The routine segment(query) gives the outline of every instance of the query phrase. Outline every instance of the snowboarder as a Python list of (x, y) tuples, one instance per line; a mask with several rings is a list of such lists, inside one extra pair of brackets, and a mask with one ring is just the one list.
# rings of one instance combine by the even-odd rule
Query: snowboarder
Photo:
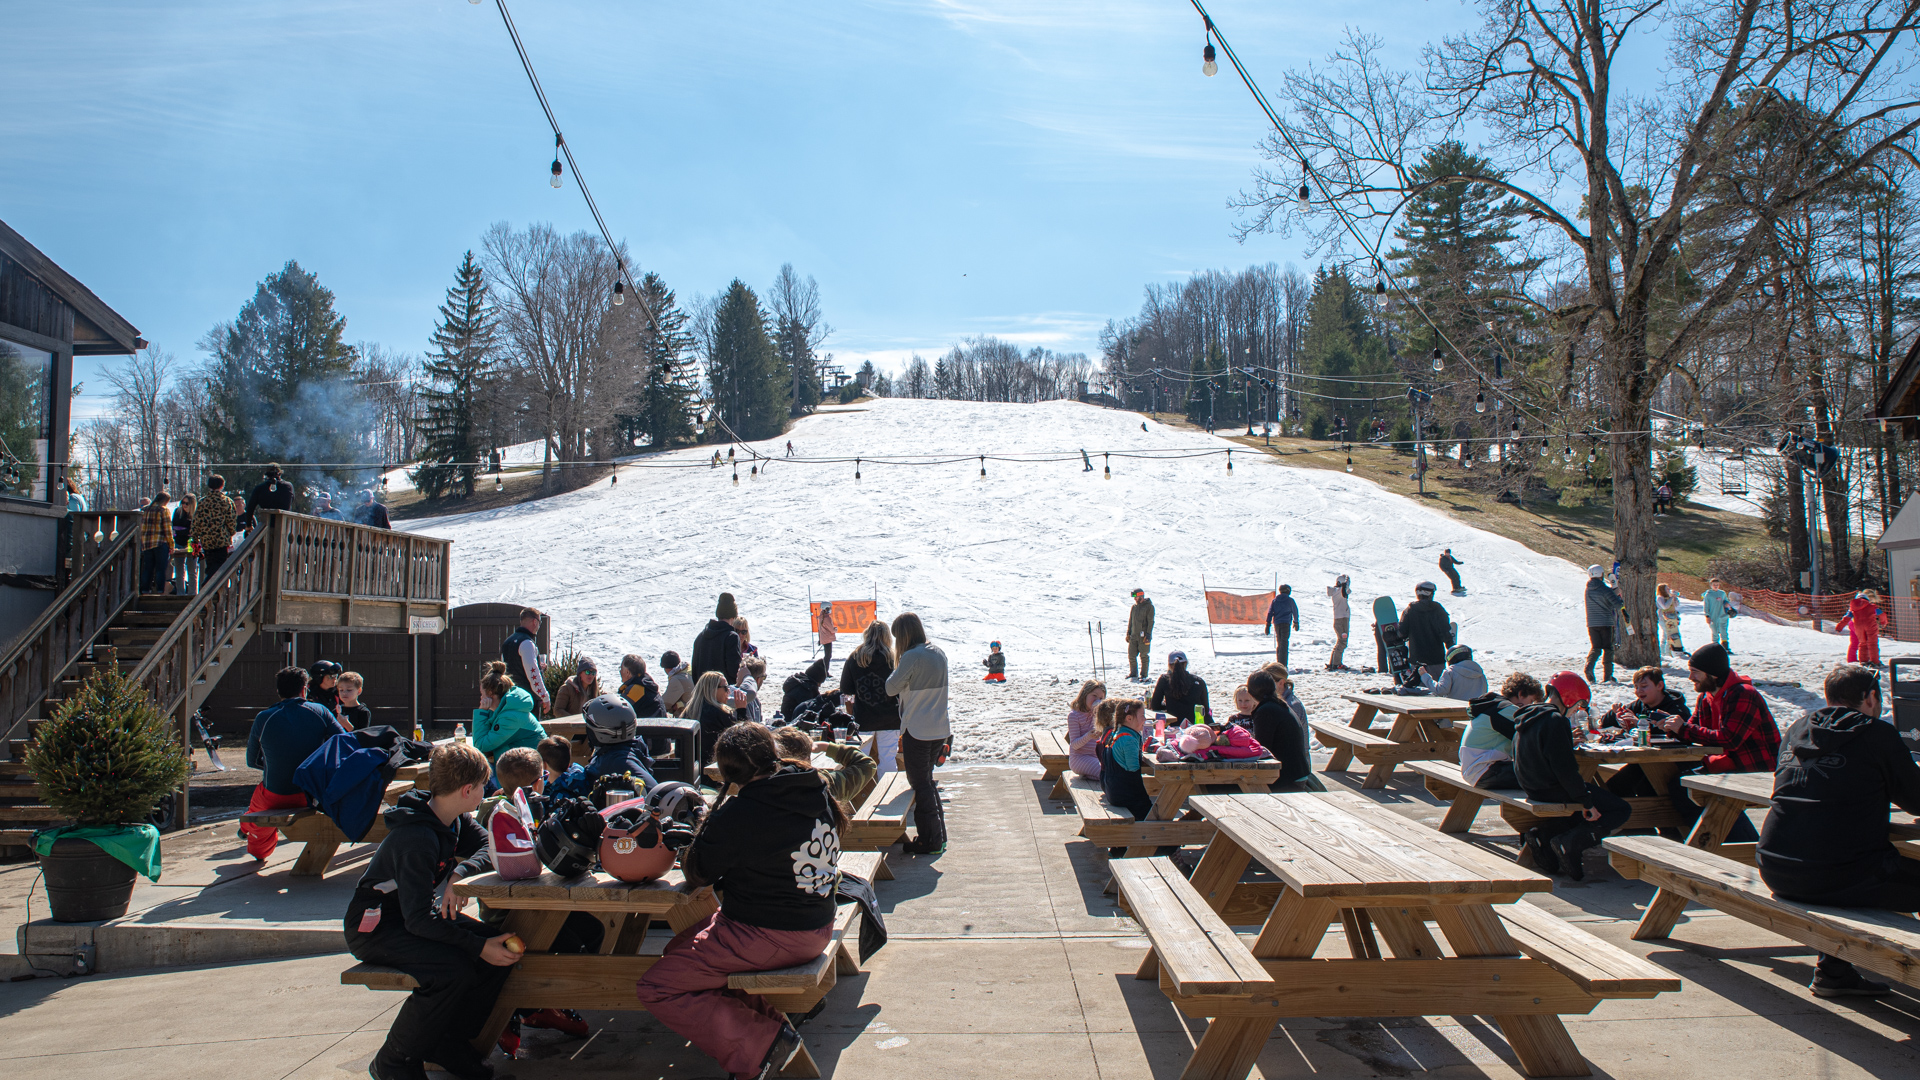
[(1093, 470), (1088, 453), (1083, 449), (1080, 450), (1083, 460), (1083, 472), (1091, 472)]
[(1615, 630), (1618, 615), (1624, 608), (1624, 601), (1619, 592), (1606, 580), (1604, 568), (1597, 563), (1588, 567), (1589, 577), (1584, 596), (1584, 603), (1590, 647), (1585, 669), (1588, 684), (1595, 682), (1594, 669), (1596, 661), (1604, 659), (1605, 682), (1615, 683), (1614, 670)]
[(1415, 586), (1416, 600), (1407, 607), (1400, 617), (1401, 630), (1407, 639), (1410, 663), (1418, 667), (1423, 667), (1436, 678), (1442, 674), (1448, 649), (1454, 644), (1452, 624), (1445, 608), (1433, 599), (1438, 587), (1430, 581), (1422, 581)]
[(791, 440), (788, 440), (785, 445), (786, 457), (791, 458), (795, 456), (795, 452), (794, 445)]
[(1343, 661), (1345, 648), (1349, 637), (1350, 615), (1348, 600), (1350, 593), (1350, 580), (1348, 575), (1340, 574), (1333, 585), (1326, 588), (1333, 611), (1333, 623), (1335, 638), (1326, 671), (1345, 670)]
[(1291, 585), (1281, 585), (1277, 595), (1270, 605), (1266, 618), (1266, 631), (1276, 635), (1276, 661), (1284, 666), (1288, 664), (1288, 646), (1291, 632), (1299, 629), (1300, 624), (1298, 604), (1291, 596)]
[(1667, 583), (1660, 583), (1656, 589), (1656, 609), (1667, 650), (1676, 655), (1688, 655), (1682, 640), (1680, 624), (1679, 597)]
[(999, 641), (991, 641), (990, 646), (990, 654), (981, 662), (988, 669), (988, 673), (982, 681), (1001, 683), (1006, 682), (1004, 673), (1006, 660)]
[(1734, 612), (1734, 607), (1721, 579), (1716, 577), (1709, 580), (1709, 588), (1703, 595), (1705, 614), (1712, 631), (1712, 643), (1725, 646), (1728, 654), (1732, 653), (1727, 631), (1728, 620)]
[(1848, 663), (1858, 663), (1874, 667), (1880, 667), (1878, 643), (1879, 632), (1889, 621), (1877, 605), (1879, 597), (1873, 590), (1863, 590), (1850, 601), (1848, 612), (1835, 625), (1835, 629), (1849, 628), (1850, 636), (1847, 658)]
[(1456, 568), (1465, 564), (1453, 556), (1450, 548), (1446, 548), (1438, 560), (1439, 567), (1450, 582), (1452, 587), (1452, 595), (1461, 596), (1467, 594)]
[(1126, 638), (1128, 649), (1130, 680), (1145, 681), (1149, 675), (1151, 652), (1150, 648), (1154, 622), (1154, 607), (1142, 589), (1136, 588), (1132, 593), (1134, 602), (1129, 614)]

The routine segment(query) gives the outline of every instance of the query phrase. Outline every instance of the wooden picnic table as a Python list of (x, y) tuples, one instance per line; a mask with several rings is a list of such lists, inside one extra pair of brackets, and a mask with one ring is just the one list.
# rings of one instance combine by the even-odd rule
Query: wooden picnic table
[(1193, 794), (1233, 789), (1243, 793), (1266, 793), (1280, 778), (1281, 763), (1273, 759), (1236, 761), (1158, 762), (1144, 757), (1141, 763), (1142, 781), (1155, 800), (1147, 818), (1137, 822), (1128, 811), (1106, 805), (1099, 784), (1076, 777), (1069, 784), (1069, 793), (1083, 822), (1079, 834), (1103, 848), (1124, 848), (1124, 858), (1148, 857), (1161, 847), (1207, 843), (1214, 830), (1188, 807)]
[[(353, 843), (379, 843), (387, 834), (382, 811), (376, 813), (365, 835), (356, 840), (349, 839), (333, 820), (316, 807), (248, 812), (241, 816), (242, 822), (278, 829), (284, 842), (304, 844), (289, 872), (292, 877), (323, 877), (341, 846)], [(390, 806), (403, 794), (426, 782), (428, 767), (424, 763), (399, 767), (383, 793), (383, 804)]]
[[(1711, 773), (1684, 777), (1681, 781), (1702, 809), (1685, 844), (1748, 866), (1756, 865), (1756, 844), (1752, 842), (1729, 844), (1725, 840), (1735, 821), (1751, 807), (1770, 807), (1775, 775), (1770, 773)], [(1689, 899), (1683, 894), (1661, 887), (1649, 903), (1633, 935), (1634, 939), (1656, 939), (1668, 937)], [(1920, 859), (1920, 823), (1910, 815), (1896, 812), (1890, 823), (1889, 838), (1905, 857)]]
[[(1589, 1071), (1559, 1017), (1585, 1013), (1608, 997), (1646, 997), (1680, 988), (1678, 979), (1533, 905), (1515, 903), (1527, 892), (1551, 892), (1552, 882), (1481, 850), (1421, 826), (1350, 791), (1324, 793), (1197, 796), (1190, 804), (1218, 829), (1189, 882), (1164, 858), (1115, 863), (1124, 898), (1153, 943), (1137, 977), (1156, 978), (1182, 1014), (1211, 1020), (1182, 1076), (1191, 1080), (1243, 1080), (1280, 1018), (1294, 1016), (1411, 1016), (1478, 1014), (1494, 1018), (1529, 1076), (1587, 1075)], [(1337, 921), (1344, 927), (1350, 958), (1314, 958), (1323, 937)], [(1281, 880), (1276, 884), (1240, 882), (1253, 861)], [(1228, 925), (1261, 923), (1250, 951)], [(1436, 924), (1452, 953), (1443, 952), (1427, 924)], [(1375, 929), (1385, 938), (1392, 960), (1381, 953)]]
[(1667, 793), (1685, 765), (1693, 764), (1718, 751), (1717, 747), (1685, 743), (1669, 743), (1638, 747), (1624, 740), (1618, 743), (1586, 743), (1575, 745), (1575, 756), (1583, 777), (1590, 781), (1604, 783), (1603, 772), (1608, 775), (1628, 765), (1638, 765), (1657, 794), (1627, 798), (1632, 814), (1622, 829), (1676, 828), (1680, 820)]
[[(1324, 772), (1346, 771), (1355, 757), (1371, 768), (1361, 787), (1371, 789), (1385, 786), (1398, 762), (1421, 760), (1456, 760), (1461, 725), (1469, 719), (1469, 702), (1451, 698), (1363, 693), (1349, 693), (1340, 695), (1357, 706), (1352, 717), (1344, 726), (1330, 721), (1310, 721), (1310, 726), (1323, 743), (1333, 750)], [(1383, 712), (1393, 718), (1390, 727), (1383, 731), (1372, 726), (1374, 718)]]

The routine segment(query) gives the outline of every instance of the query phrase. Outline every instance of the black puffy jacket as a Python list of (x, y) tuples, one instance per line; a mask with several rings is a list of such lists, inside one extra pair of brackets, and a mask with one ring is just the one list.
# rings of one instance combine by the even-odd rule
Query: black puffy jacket
[(1446, 652), (1454, 643), (1449, 614), (1443, 606), (1430, 598), (1416, 600), (1405, 609), (1400, 620), (1401, 631), (1408, 641), (1410, 661), (1416, 664), (1429, 665), (1444, 664)]
[(900, 730), (901, 722), (898, 696), (886, 694), (885, 686), (894, 666), (885, 656), (876, 656), (868, 666), (857, 663), (857, 651), (843, 663), (840, 692), (855, 697), (852, 715), (864, 732)]
[(1205, 709), (1205, 717), (1210, 718), (1210, 705), (1206, 682), (1183, 667), (1163, 673), (1158, 679), (1148, 704), (1150, 710), (1165, 712), (1184, 724), (1194, 719), (1195, 706)]
[(1890, 803), (1920, 814), (1920, 769), (1893, 725), (1844, 707), (1828, 707), (1805, 715), (1789, 726), (1779, 753), (1772, 804), (1757, 846), (1756, 863), (1764, 881), (1778, 894), (1811, 898), (1857, 885), (1875, 876), (1887, 859), (1900, 857), (1888, 838)]
[(738, 678), (742, 654), (741, 642), (737, 631), (727, 622), (713, 618), (697, 637), (690, 654), (689, 678), (695, 682), (707, 671), (718, 671), (730, 685)]
[(1513, 738), (1513, 764), (1516, 776), (1529, 799), (1545, 802), (1591, 804), (1574, 752), (1571, 725), (1566, 715), (1543, 701), (1521, 708), (1516, 717)]

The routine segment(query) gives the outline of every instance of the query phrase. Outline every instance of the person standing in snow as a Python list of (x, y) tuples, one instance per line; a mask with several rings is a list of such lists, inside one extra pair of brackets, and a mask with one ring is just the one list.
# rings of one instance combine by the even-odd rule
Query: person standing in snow
[(1849, 664), (1858, 663), (1873, 667), (1880, 667), (1878, 639), (1880, 631), (1887, 623), (1887, 618), (1878, 608), (1878, 595), (1870, 590), (1858, 592), (1850, 603), (1848, 611), (1835, 625), (1836, 631), (1847, 627), (1850, 633), (1847, 660)]
[(1709, 580), (1709, 588), (1702, 596), (1706, 616), (1712, 632), (1712, 643), (1724, 646), (1728, 654), (1732, 653), (1727, 631), (1728, 622), (1734, 611), (1734, 607), (1721, 579), (1716, 577)]
[(1423, 667), (1436, 678), (1442, 674), (1448, 649), (1454, 644), (1451, 620), (1445, 608), (1433, 599), (1438, 587), (1430, 581), (1422, 581), (1415, 586), (1416, 600), (1407, 606), (1400, 618), (1401, 629), (1407, 638), (1410, 662), (1417, 667)]
[(733, 683), (739, 678), (743, 650), (741, 638), (732, 621), (739, 616), (734, 596), (728, 591), (719, 595), (714, 616), (696, 638), (691, 654), (689, 676), (696, 682), (701, 675), (711, 671), (720, 673), (724, 682)]
[(1464, 587), (1456, 568), (1465, 564), (1453, 557), (1451, 548), (1446, 548), (1439, 558), (1438, 564), (1443, 573), (1450, 580), (1452, 594), (1457, 596), (1465, 595)]
[(982, 662), (989, 672), (982, 681), (1004, 683), (1006, 659), (999, 641), (992, 641), (990, 645), (990, 653)]
[(1350, 580), (1348, 575), (1342, 574), (1337, 577), (1335, 584), (1326, 588), (1332, 608), (1335, 639), (1327, 667), (1328, 671), (1345, 670), (1344, 651), (1348, 641), (1350, 625), (1350, 612), (1348, 600), (1350, 595)]
[(1142, 680), (1147, 679), (1151, 662), (1151, 641), (1154, 624), (1154, 607), (1142, 589), (1136, 588), (1132, 593), (1134, 602), (1129, 614), (1126, 639), (1128, 646), (1129, 680)]
[(817, 639), (823, 650), (823, 658), (830, 669), (833, 647), (837, 641), (837, 632), (832, 622), (832, 602), (824, 601), (819, 605)]
[(1589, 577), (1584, 596), (1584, 605), (1590, 648), (1585, 667), (1585, 675), (1589, 684), (1595, 683), (1594, 670), (1596, 661), (1604, 658), (1604, 673), (1606, 683), (1614, 683), (1615, 628), (1619, 614), (1624, 608), (1624, 601), (1619, 592), (1606, 581), (1604, 568), (1597, 563), (1588, 567)]
[(1676, 655), (1687, 655), (1681, 636), (1679, 598), (1668, 583), (1659, 583), (1656, 588), (1656, 609), (1667, 651)]
[(1290, 585), (1281, 585), (1266, 615), (1266, 632), (1276, 635), (1276, 661), (1283, 665), (1287, 664), (1290, 634), (1300, 627), (1299, 609), (1296, 601), (1292, 598)]

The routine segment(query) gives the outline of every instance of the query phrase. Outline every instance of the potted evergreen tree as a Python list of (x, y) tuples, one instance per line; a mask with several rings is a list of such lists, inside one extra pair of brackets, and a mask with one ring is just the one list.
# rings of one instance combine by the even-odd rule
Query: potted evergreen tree
[(110, 658), (36, 732), (24, 760), (49, 805), (77, 824), (38, 831), (33, 845), (41, 864), (53, 920), (64, 922), (98, 921), (126, 914), (137, 871), (158, 881), (160, 866), (158, 831), (147, 821), (154, 806), (185, 783), (189, 770), (188, 752), (144, 688), (122, 674)]

